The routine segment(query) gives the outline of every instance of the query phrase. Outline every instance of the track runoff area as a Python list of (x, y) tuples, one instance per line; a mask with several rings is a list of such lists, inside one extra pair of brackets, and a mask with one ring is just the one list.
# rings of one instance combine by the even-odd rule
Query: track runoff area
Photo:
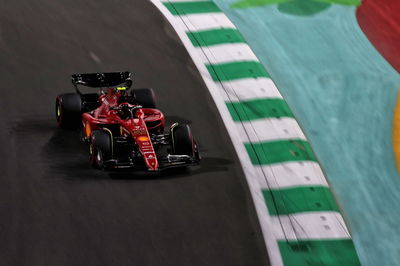
[(359, 261), (349, 232), (338, 206), (315, 156), (300, 127), (269, 75), (233, 24), (213, 1), (182, 1), (152, 0), (175, 29), (199, 70), (222, 116), (242, 164), (257, 212), (270, 260), (272, 265), (359, 265)]

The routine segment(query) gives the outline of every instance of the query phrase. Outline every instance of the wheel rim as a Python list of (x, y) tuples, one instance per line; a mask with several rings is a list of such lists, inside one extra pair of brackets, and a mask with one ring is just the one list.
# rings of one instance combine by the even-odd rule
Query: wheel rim
[(88, 158), (92, 159), (93, 153), (93, 146), (91, 143), (89, 146), (89, 155), (90, 157)]
[(57, 122), (60, 122), (61, 121), (61, 117), (62, 113), (60, 104), (58, 103), (60, 102), (57, 102), (56, 107), (56, 116)]
[(102, 154), (101, 150), (97, 149), (95, 149), (95, 151), (94, 158), (97, 166), (101, 169), (103, 169), (103, 161)]

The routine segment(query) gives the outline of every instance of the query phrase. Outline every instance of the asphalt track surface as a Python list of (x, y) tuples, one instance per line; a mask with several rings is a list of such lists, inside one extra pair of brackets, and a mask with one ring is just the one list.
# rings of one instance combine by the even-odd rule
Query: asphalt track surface
[[(152, 4), (145, 0), (125, 1), (21, 1), (1, 1), (0, 16), (0, 127), (0, 265), (248, 265), (266, 265), (268, 260), (249, 192), (239, 163), (218, 113), (191, 60), (170, 26)], [(69, 79), (70, 73), (129, 70), (135, 73), (135, 87), (153, 86), (159, 98), (159, 107), (167, 116), (167, 124), (176, 121), (191, 124), (204, 158), (201, 165), (185, 172), (169, 172), (156, 176), (137, 174), (100, 172), (89, 167), (85, 146), (79, 140), (78, 131), (64, 131), (57, 128), (54, 119), (54, 98), (59, 93), (73, 91)]]

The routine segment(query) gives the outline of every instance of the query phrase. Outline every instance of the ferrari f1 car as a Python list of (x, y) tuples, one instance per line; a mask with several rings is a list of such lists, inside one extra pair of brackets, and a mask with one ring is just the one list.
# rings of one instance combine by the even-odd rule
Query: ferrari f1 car
[[(131, 74), (127, 72), (113, 72), (111, 73), (99, 73), (77, 74), (72, 75), (72, 81), (77, 93), (67, 93), (57, 96), (55, 107), (57, 124), (62, 128), (73, 128), (82, 127), (82, 140), (89, 144), (89, 156), (92, 166), (101, 169), (128, 168), (155, 171), (172, 167), (180, 167), (199, 164), (200, 158), (197, 144), (188, 125), (182, 125), (175, 123), (171, 126), (168, 133), (164, 133), (164, 114), (156, 108), (156, 103), (154, 91), (148, 88), (140, 89), (129, 89), (132, 85)], [(83, 87), (87, 89), (98, 88), (97, 92), (92, 91), (87, 93), (82, 92)]]

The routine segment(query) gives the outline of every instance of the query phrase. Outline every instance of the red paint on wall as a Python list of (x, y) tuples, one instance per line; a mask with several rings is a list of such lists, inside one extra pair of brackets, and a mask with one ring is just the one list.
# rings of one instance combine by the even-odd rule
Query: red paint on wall
[(388, 62), (400, 73), (400, 0), (363, 0), (362, 5), (358, 7), (356, 14), (359, 25), (370, 41)]

